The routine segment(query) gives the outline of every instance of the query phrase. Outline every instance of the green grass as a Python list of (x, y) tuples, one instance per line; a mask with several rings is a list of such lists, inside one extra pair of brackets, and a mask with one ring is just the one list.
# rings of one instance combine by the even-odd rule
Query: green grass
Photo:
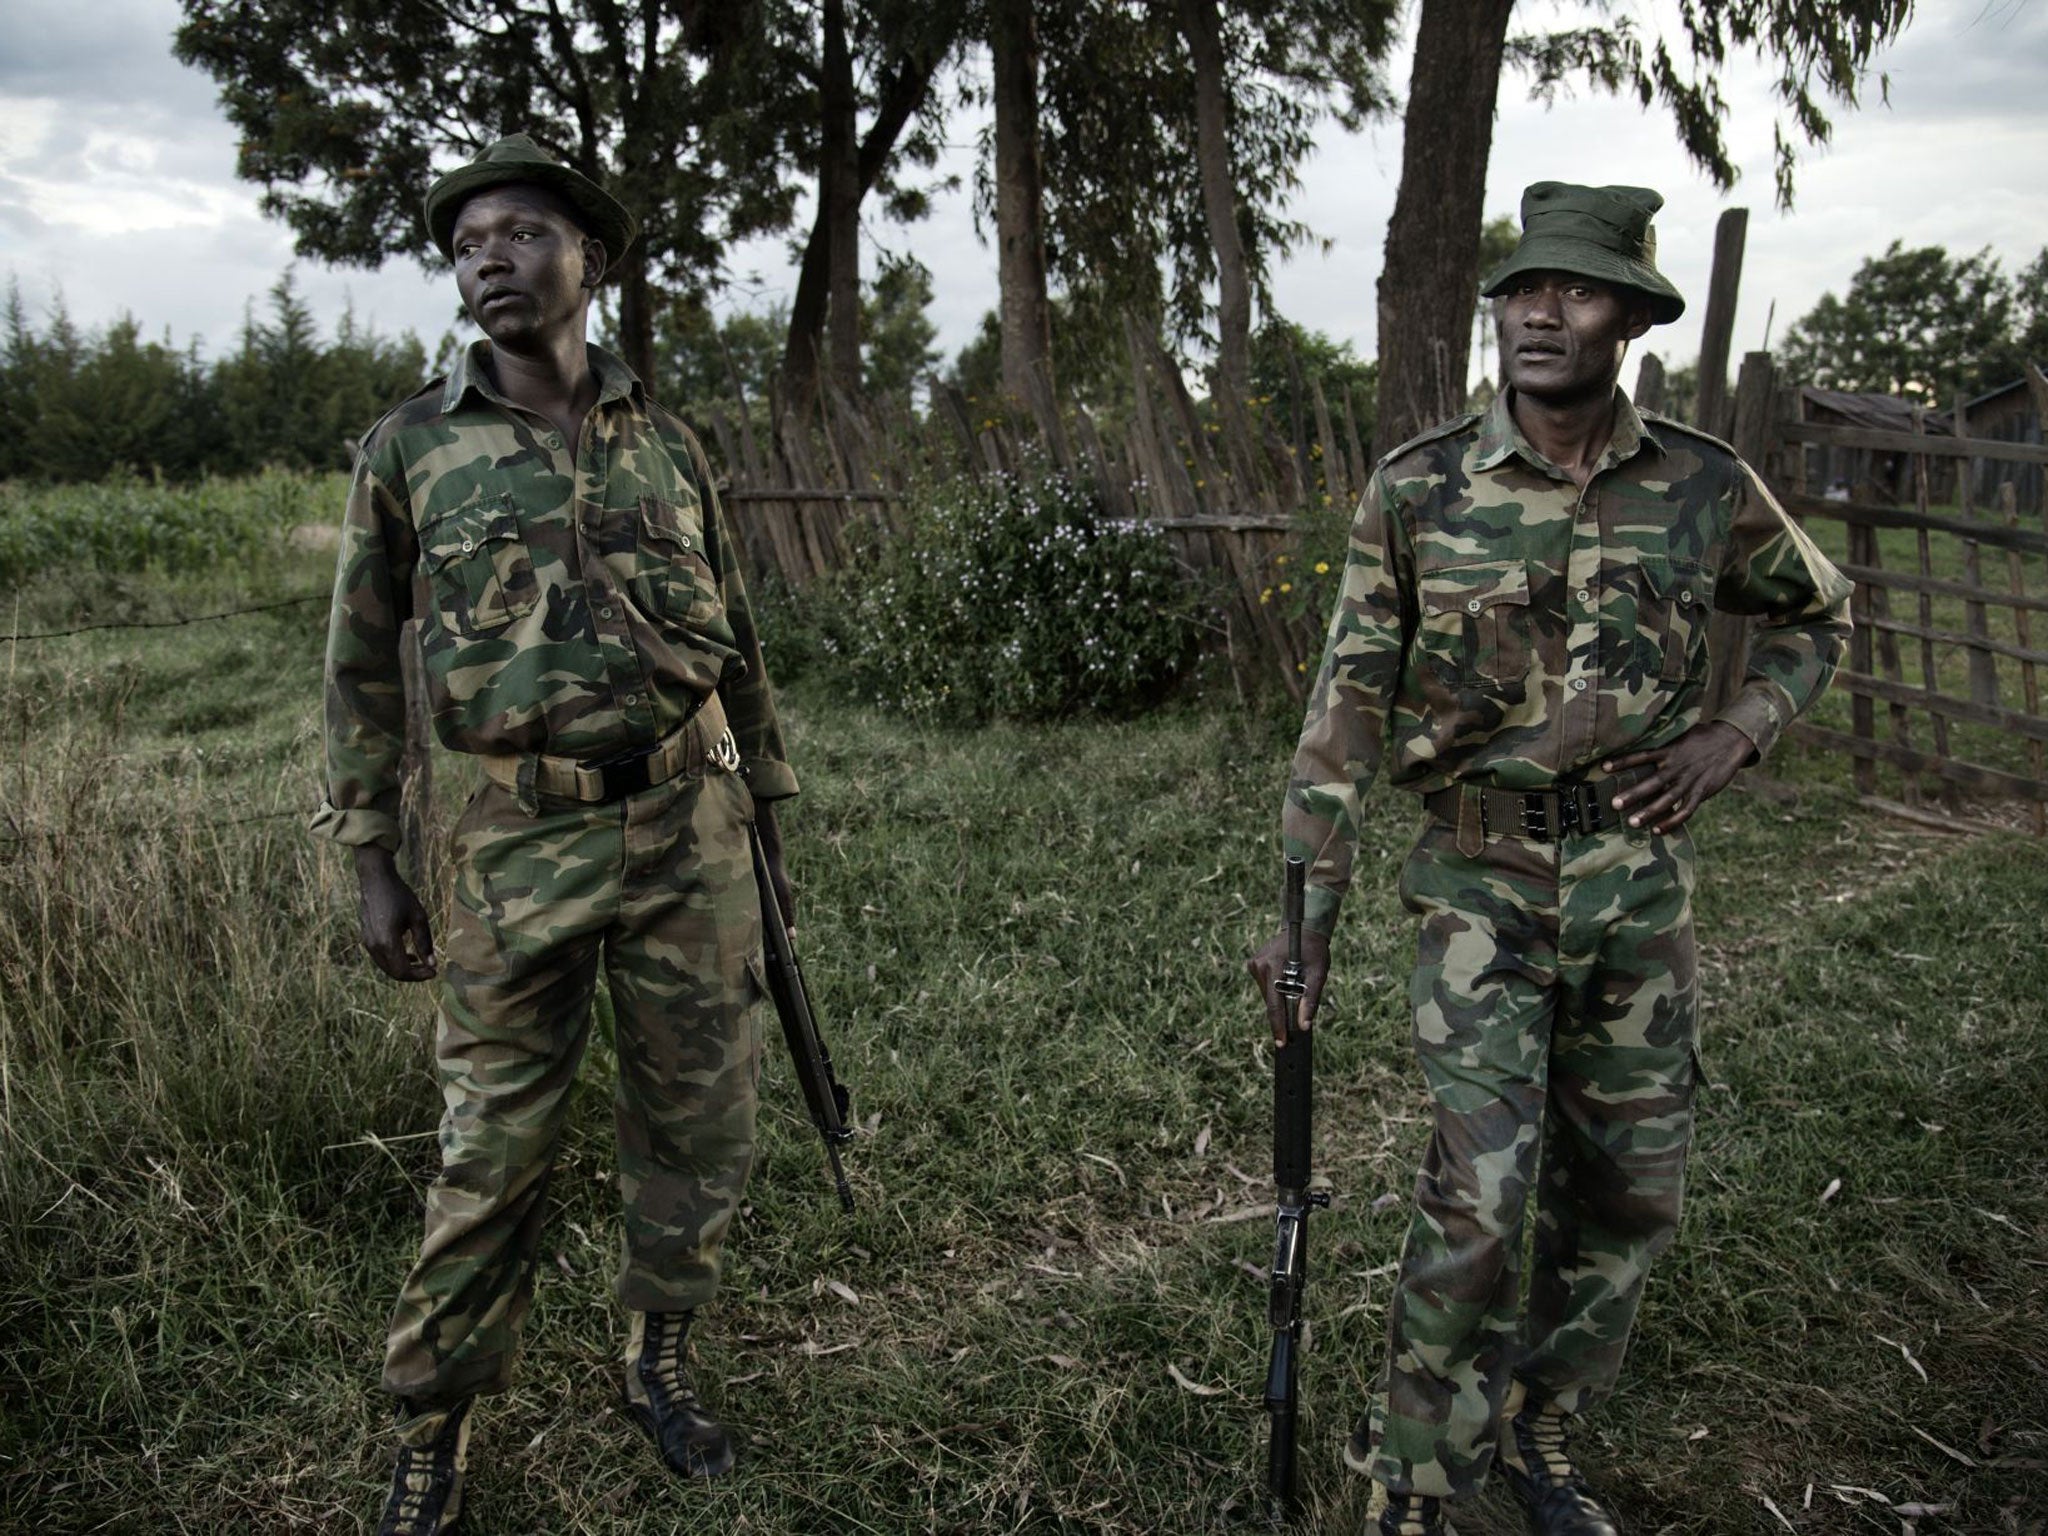
[[(1292, 722), (1194, 706), (1136, 723), (934, 732), (848, 705), (817, 680), (792, 690), (785, 713), (806, 791), (787, 820), (802, 939), (821, 1022), (864, 1129), (848, 1153), (861, 1210), (841, 1217), (777, 1042), (764, 1083), (764, 1153), (733, 1243), (727, 1289), (696, 1343), (700, 1382), (743, 1441), (742, 1472), (715, 1491), (669, 1481), (616, 1408), (609, 1056), (594, 1042), (557, 1173), (536, 1309), (516, 1389), (481, 1412), (472, 1465), (476, 1529), (497, 1532), (1186, 1532), (1249, 1512), (1263, 1467), (1264, 1263), (1270, 1238), (1268, 1060), (1241, 958), (1272, 924), (1275, 820)], [(367, 1531), (388, 1463), (377, 1367), (386, 1308), (417, 1238), (420, 1191), (434, 1168), (429, 995), (376, 978), (353, 944), (353, 876), (299, 825), (315, 799), (322, 615), (318, 604), (179, 629), (100, 633), (0, 651), (0, 1288), (0, 1528), (70, 1532)], [(1704, 815), (1701, 904), (1709, 1074), (1683, 1237), (1654, 1279), (1620, 1397), (1591, 1422), (1587, 1459), (1634, 1532), (1711, 1533), (1797, 1531), (1897, 1532), (1900, 1520), (1850, 1487), (1952, 1507), (1924, 1531), (2036, 1531), (2048, 1505), (2048, 1024), (2048, 859), (2037, 842), (1931, 837), (1860, 812), (1837, 764), (1788, 751), (1776, 766), (1795, 795), (1730, 794)], [(1317, 1158), (1338, 1199), (1316, 1222), (1304, 1454), (1313, 1532), (1358, 1532), (1366, 1490), (1337, 1457), (1372, 1376), (1426, 1105), (1407, 1046), (1402, 984), (1412, 939), (1390, 889), (1415, 807), (1386, 794), (1375, 803), (1318, 1056)], [(249, 590), (201, 576), (133, 587), (132, 612), (193, 611), (323, 586), (325, 562), (305, 555)], [(61, 626), (72, 600), (53, 590), (25, 599), (23, 629)], [(1463, 1528), (1487, 1536), (1519, 1528), (1493, 1498)], [(443, 822), (461, 778), (439, 765)]]

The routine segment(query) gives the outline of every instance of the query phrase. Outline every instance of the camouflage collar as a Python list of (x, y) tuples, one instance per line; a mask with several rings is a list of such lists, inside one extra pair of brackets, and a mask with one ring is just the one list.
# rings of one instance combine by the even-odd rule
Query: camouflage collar
[[(486, 401), (509, 407), (510, 403), (492, 384), (484, 364), (490, 348), (489, 340), (478, 339), (462, 352), (449, 372), (443, 391), (441, 407), (444, 413), (453, 412), (472, 389)], [(589, 360), (599, 386), (598, 404), (629, 398), (637, 398), (644, 394), (644, 385), (623, 361), (596, 344), (587, 344)]]
[[(1532, 447), (1516, 425), (1510, 406), (1511, 390), (1503, 389), (1493, 400), (1481, 420), (1470, 467), (1479, 472), (1496, 467), (1511, 455), (1518, 455), (1538, 470), (1559, 479), (1570, 478)], [(1635, 455), (1645, 444), (1661, 455), (1665, 447), (1636, 410), (1625, 391), (1618, 388), (1615, 393), (1615, 420), (1609, 444), (1600, 464), (1603, 469), (1623, 463)]]

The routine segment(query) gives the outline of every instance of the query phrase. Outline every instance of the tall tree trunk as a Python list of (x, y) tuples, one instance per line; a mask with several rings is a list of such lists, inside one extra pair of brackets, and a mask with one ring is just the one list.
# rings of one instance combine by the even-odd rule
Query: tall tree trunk
[(829, 331), (832, 377), (849, 394), (859, 391), (861, 371), (859, 213), (861, 199), (856, 88), (846, 26), (845, 0), (825, 0), (823, 30), (823, 122), (820, 196), (827, 213), (829, 282)]
[(1197, 150), (1205, 213), (1216, 261), (1219, 287), (1217, 372), (1229, 398), (1240, 404), (1249, 399), (1251, 295), (1231, 165), (1220, 14), (1216, 0), (1179, 0), (1180, 24), (1195, 69)]
[(1378, 288), (1379, 371), (1374, 450), (1376, 457), (1463, 407), (1470, 352), (1472, 294), (1476, 290), (1484, 191), (1506, 34), (1514, 0), (1423, 0), (1404, 127), (1402, 172)]
[[(821, 160), (821, 193), (802, 259), (786, 336), (781, 375), (787, 399), (807, 402), (816, 392), (832, 286), (833, 205), (822, 193), (824, 174)], [(951, 37), (936, 39), (928, 53), (906, 57), (887, 81), (870, 128), (858, 145), (852, 219), (857, 224), (859, 204), (875, 185), (895, 151), (897, 143), (921, 106)]]
[(1043, 229), (1043, 180), (1037, 112), (1038, 55), (1033, 0), (993, 0), (990, 37), (993, 69), (996, 196), (1002, 376), (1005, 393), (1028, 399), (1028, 381), (1035, 367), (1050, 367), (1051, 344)]
[(652, 314), (645, 247), (637, 240), (619, 262), (617, 273), (619, 288), (619, 341), (622, 359), (652, 391), (656, 388)]

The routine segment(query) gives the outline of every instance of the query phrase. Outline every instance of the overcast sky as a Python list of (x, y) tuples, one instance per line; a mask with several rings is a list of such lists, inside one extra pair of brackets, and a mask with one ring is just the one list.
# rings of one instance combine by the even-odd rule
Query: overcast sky
[[(1874, 79), (1863, 111), (1839, 114), (1833, 147), (1804, 156), (1793, 213), (1773, 208), (1771, 145), (1775, 115), (1767, 71), (1749, 59), (1731, 62), (1722, 86), (1730, 104), (1729, 139), (1743, 179), (1724, 197), (1684, 159), (1662, 114), (1586, 93), (1547, 107), (1524, 100), (1517, 76), (1503, 83), (1486, 203), (1489, 215), (1515, 212), (1523, 185), (1544, 178), (1651, 185), (1667, 196), (1658, 224), (1660, 263), (1692, 302), (1687, 316), (1651, 343), (1674, 363), (1696, 356), (1715, 219), (1727, 205), (1751, 209), (1735, 352), (1761, 345), (1773, 300), (1776, 334), (1893, 239), (1969, 252), (1988, 246), (2014, 271), (2047, 245), (2048, 0), (1922, 0), (1907, 38), (1880, 63), (1890, 80), (1890, 107), (1878, 104)], [(59, 291), (78, 323), (99, 326), (126, 311), (182, 345), (196, 335), (213, 355), (232, 347), (247, 302), (261, 298), (293, 259), (287, 232), (257, 212), (258, 189), (234, 179), (235, 134), (217, 109), (214, 82), (170, 57), (177, 0), (0, 0), (0, 277), (12, 277), (39, 318)], [(1276, 301), (1284, 314), (1373, 352), (1377, 275), (1401, 157), (1398, 117), (1354, 135), (1326, 127), (1293, 209), (1330, 245), (1299, 253), (1278, 272)], [(916, 253), (935, 273), (934, 317), (949, 355), (971, 337), (996, 292), (994, 253), (975, 238), (969, 201), (975, 123), (955, 121), (950, 162), (964, 189), (939, 198), (932, 218), (908, 229), (877, 221), (868, 233), (883, 246)], [(403, 260), (372, 273), (299, 262), (299, 284), (325, 325), (347, 305), (386, 333), (414, 329), (430, 345), (456, 321), (452, 285)], [(735, 284), (721, 308), (758, 306), (793, 289), (794, 269), (783, 241), (762, 241), (734, 253)], [(1652, 30), (1675, 0), (1618, 0)], [(1558, 10), (1552, 0), (1524, 0), (1530, 23)], [(1391, 64), (1391, 79), (1405, 87), (1406, 56)]]

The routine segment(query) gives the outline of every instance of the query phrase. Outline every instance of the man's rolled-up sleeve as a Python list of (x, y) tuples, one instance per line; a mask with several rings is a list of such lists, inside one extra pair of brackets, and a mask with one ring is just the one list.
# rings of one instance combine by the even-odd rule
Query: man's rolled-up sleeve
[(326, 653), (324, 694), (326, 797), (308, 827), (312, 835), (349, 846), (373, 844), (396, 851), (400, 842), (400, 764), (404, 747), (405, 703), (399, 648), (400, 627), (410, 615), (411, 576), (417, 549), (409, 519), (373, 463), (368, 446), (358, 459), (343, 520)]
[(1399, 679), (1406, 642), (1399, 572), (1412, 564), (1403, 547), (1401, 526), (1382, 476), (1376, 475), (1354, 518), (1340, 591), (1327, 634), (1325, 649), (1292, 765), (1282, 822), (1284, 852), (1308, 862), (1305, 920), (1311, 929), (1329, 934), (1352, 879), (1363, 798), (1381, 764), (1389, 712)]

